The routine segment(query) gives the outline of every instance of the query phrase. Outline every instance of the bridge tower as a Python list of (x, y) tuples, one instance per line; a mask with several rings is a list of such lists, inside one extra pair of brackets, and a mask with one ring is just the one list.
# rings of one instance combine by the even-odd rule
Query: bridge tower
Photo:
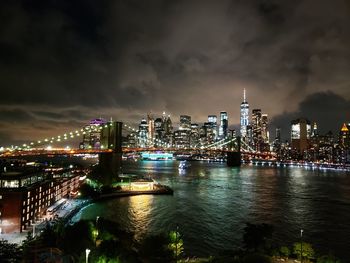
[(105, 149), (109, 149), (113, 152), (99, 153), (99, 170), (103, 176), (102, 180), (105, 185), (110, 185), (114, 180), (118, 178), (118, 176), (121, 172), (122, 160), (122, 132), (123, 122), (110, 121), (107, 125), (109, 125), (101, 130), (101, 148)]
[(241, 138), (242, 137), (238, 136), (236, 138), (236, 145), (237, 147), (235, 152), (234, 149), (233, 145), (232, 145), (228, 148), (231, 150), (227, 152), (227, 165), (231, 167), (239, 167), (241, 164)]

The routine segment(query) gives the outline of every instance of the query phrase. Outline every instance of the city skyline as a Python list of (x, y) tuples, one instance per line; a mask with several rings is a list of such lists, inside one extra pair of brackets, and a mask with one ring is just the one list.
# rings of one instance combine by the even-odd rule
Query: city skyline
[(338, 131), (343, 123), (350, 121), (349, 64), (350, 25), (349, 3), (340, 0), (332, 2), (332, 14), (327, 1), (312, 2), (308, 1), (251, 1), (247, 2), (235, 1), (179, 1), (175, 3), (156, 1), (141, 3), (105, 1), (93, 3), (64, 1), (54, 2), (23, 3), (15, 1), (1, 3), (2, 18), (0, 42), (1, 46), (0, 75), (1, 104), (0, 109), (0, 146), (61, 133), (68, 129), (80, 127), (89, 120), (101, 116), (108, 118), (113, 117), (136, 125), (146, 112), (170, 112), (174, 117), (186, 113), (199, 122), (204, 122), (208, 114), (227, 111), (231, 125), (239, 125), (239, 106), (242, 100), (242, 90), (246, 88), (250, 109), (261, 108), (271, 118), (271, 128), (280, 127), (284, 137), (288, 137), (290, 121), (301, 116), (317, 122), (321, 133), (331, 130)]

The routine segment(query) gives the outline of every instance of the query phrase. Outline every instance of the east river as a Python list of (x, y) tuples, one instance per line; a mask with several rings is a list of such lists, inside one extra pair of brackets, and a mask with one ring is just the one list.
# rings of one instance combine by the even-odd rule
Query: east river
[(76, 215), (76, 219), (95, 219), (98, 215), (117, 222), (122, 226), (136, 233), (135, 239), (142, 240), (146, 235), (175, 230), (177, 225), (183, 237), (186, 254), (198, 256), (216, 255), (225, 250), (235, 249), (242, 245), (242, 233), (246, 222), (255, 223), (268, 223), (274, 226), (274, 241), (281, 245), (290, 245), (300, 240), (300, 229), (303, 229), (303, 241), (312, 243), (315, 248), (325, 254), (332, 252), (343, 259), (350, 259), (350, 174), (345, 172), (307, 169), (303, 168), (280, 168), (245, 165), (240, 168), (231, 168), (222, 163), (191, 162), (191, 167), (184, 171), (179, 171), (178, 167), (179, 161), (132, 161), (123, 163), (123, 169), (125, 173), (141, 174), (149, 176), (160, 183), (168, 185), (174, 190), (174, 196), (157, 196), (147, 195), (112, 199), (90, 205)]

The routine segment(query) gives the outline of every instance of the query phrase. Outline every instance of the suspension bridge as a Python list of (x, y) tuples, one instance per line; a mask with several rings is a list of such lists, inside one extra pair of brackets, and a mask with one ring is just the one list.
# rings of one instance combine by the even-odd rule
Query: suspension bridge
[[(54, 136), (31, 141), (18, 145), (7, 147), (1, 147), (1, 157), (11, 157), (41, 155), (56, 155), (79, 154), (94, 154), (115, 153), (123, 154), (124, 153), (135, 153), (149, 151), (192, 153), (200, 153), (207, 152), (218, 153), (220, 152), (227, 155), (227, 163), (231, 166), (238, 166), (242, 158), (254, 158), (267, 159), (274, 158), (274, 153), (268, 152), (258, 152), (253, 149), (243, 140), (238, 136), (223, 138), (215, 142), (209, 143), (199, 143), (195, 146), (183, 148), (175, 147), (171, 144), (160, 139), (154, 138), (144, 138), (139, 135), (139, 130), (134, 128), (128, 124), (114, 121), (102, 125), (90, 126), (86, 126), (80, 129), (73, 130)], [(92, 148), (82, 149), (78, 147), (61, 148), (55, 146), (66, 142), (75, 141), (83, 136), (92, 132), (96, 133), (100, 133), (101, 140), (106, 141), (97, 148)], [(137, 140), (143, 143), (144, 147), (138, 147), (122, 146), (122, 139), (123, 135), (133, 134)]]

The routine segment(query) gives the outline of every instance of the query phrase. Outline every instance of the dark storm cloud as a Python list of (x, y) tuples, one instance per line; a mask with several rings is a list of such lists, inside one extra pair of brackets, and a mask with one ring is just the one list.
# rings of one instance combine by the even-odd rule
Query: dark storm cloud
[(24, 122), (28, 122), (32, 120), (33, 118), (33, 116), (32, 116), (25, 111), (21, 109), (2, 109), (0, 112), (0, 122), (5, 123)]
[[(72, 120), (77, 127), (83, 122), (95, 117), (109, 117), (135, 123), (148, 112), (160, 113), (164, 110), (172, 115), (176, 122), (178, 114), (190, 114), (196, 122), (204, 122), (206, 115), (228, 110), (231, 125), (238, 123), (239, 111), (243, 88), (247, 88), (248, 100), (252, 108), (261, 108), (273, 118), (286, 111), (285, 116), (299, 111), (299, 104), (313, 94), (324, 94), (333, 103), (332, 96), (339, 96), (350, 100), (350, 6), (347, 0), (336, 0), (332, 1), (294, 0), (279, 1), (275, 0), (170, 1), (164, 0), (138, 1), (133, 0), (19, 1), (13, 0), (0, 2), (0, 104), (4, 112), (21, 109), (38, 125), (52, 125), (53, 131), (67, 120)], [(317, 112), (305, 112), (306, 117), (317, 119)], [(3, 123), (9, 123), (12, 118), (8, 117)], [(321, 93), (329, 89), (333, 93)]]
[(326, 132), (331, 131), (336, 135), (337, 135), (343, 123), (350, 121), (350, 101), (330, 91), (325, 92), (321, 92), (310, 95), (303, 100), (296, 111), (287, 113), (286, 111), (283, 114), (275, 116), (272, 120), (272, 127), (280, 127), (284, 138), (289, 140), (291, 120), (299, 118), (307, 118), (312, 122), (316, 122), (319, 130), (319, 133), (324, 135)]

